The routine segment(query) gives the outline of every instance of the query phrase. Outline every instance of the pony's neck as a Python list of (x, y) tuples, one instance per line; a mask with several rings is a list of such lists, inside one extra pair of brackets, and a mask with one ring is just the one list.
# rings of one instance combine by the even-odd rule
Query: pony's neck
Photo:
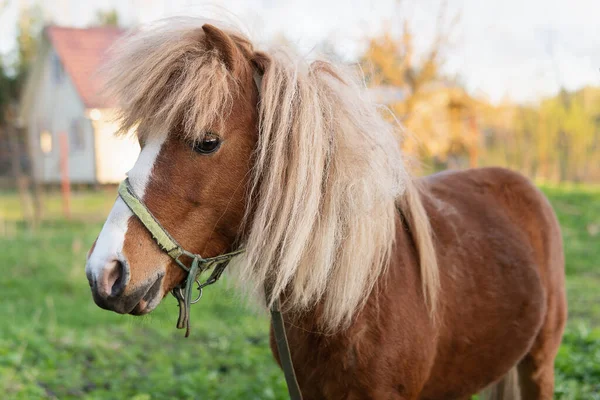
[(378, 318), (385, 318), (385, 307), (379, 306), (386, 303), (389, 296), (390, 287), (397, 292), (399, 284), (408, 284), (412, 282), (413, 287), (410, 291), (421, 293), (420, 299), (426, 314), (425, 300), (420, 290), (421, 280), (418, 274), (418, 252), (414, 238), (404, 212), (399, 206), (395, 216), (396, 236), (392, 254), (386, 268), (382, 268), (373, 288), (369, 293), (365, 294), (366, 300), (364, 306), (356, 311), (349, 325), (332, 331), (323, 325), (324, 309), (324, 301), (322, 300), (312, 307), (302, 312), (292, 311), (285, 308), (286, 299), (293, 297), (288, 289), (281, 295), (281, 302), (284, 306), (283, 312), (287, 328), (295, 332), (294, 335), (305, 338), (297, 340), (314, 340), (318, 337), (344, 336), (350, 338), (362, 330), (378, 323)]

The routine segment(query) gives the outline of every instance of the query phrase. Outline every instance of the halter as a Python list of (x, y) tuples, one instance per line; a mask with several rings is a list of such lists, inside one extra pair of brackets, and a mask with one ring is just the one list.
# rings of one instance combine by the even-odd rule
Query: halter
[[(134, 192), (128, 179), (125, 179), (120, 185), (118, 191), (119, 195), (132, 212), (140, 221), (150, 233), (161, 249), (166, 252), (187, 275), (186, 280), (171, 291), (179, 304), (179, 315), (177, 323), (177, 329), (186, 329), (185, 337), (189, 337), (190, 329), (190, 305), (198, 302), (202, 296), (203, 288), (217, 282), (233, 257), (243, 253), (243, 249), (204, 259), (200, 254), (195, 254), (185, 250), (165, 229), (157, 220), (138, 196)], [(202, 283), (198, 281), (199, 274), (212, 268), (214, 268), (207, 280)], [(189, 267), (180, 259), (185, 256), (193, 261)], [(193, 288), (195, 282), (199, 293), (193, 300)]]

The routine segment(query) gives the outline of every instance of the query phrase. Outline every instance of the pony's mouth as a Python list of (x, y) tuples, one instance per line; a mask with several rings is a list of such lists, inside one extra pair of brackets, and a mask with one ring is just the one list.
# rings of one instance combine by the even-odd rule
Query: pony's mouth
[(139, 302), (128, 313), (135, 316), (147, 314), (154, 310), (160, 302), (163, 296), (161, 296), (161, 285), (164, 274), (161, 274), (149, 288)]
[(142, 299), (129, 313), (131, 315), (138, 316), (150, 313), (155, 307), (151, 307), (149, 306), (151, 302), (145, 301), (147, 300)]

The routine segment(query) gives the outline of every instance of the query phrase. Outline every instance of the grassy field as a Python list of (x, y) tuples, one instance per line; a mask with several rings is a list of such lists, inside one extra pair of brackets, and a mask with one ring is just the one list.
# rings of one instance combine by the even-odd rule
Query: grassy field
[[(47, 197), (47, 221), (37, 233), (29, 233), (22, 224), (17, 197), (11, 193), (0, 193), (0, 387), (0, 399), (58, 398), (119, 399), (160, 399), (183, 398), (220, 399), (285, 399), (286, 393), (283, 377), (273, 360), (268, 345), (268, 318), (244, 309), (223, 283), (207, 289), (201, 303), (192, 308), (192, 336), (187, 339), (174, 327), (177, 311), (175, 299), (167, 298), (152, 315), (141, 318), (122, 316), (101, 310), (91, 300), (84, 272), (85, 255), (114, 199), (115, 191), (76, 193), (73, 200), (73, 221), (60, 218), (60, 204), (56, 194)], [(600, 188), (546, 186), (544, 190), (552, 201), (562, 224), (566, 248), (570, 317), (567, 332), (556, 363), (557, 378), (556, 399), (600, 399)]]

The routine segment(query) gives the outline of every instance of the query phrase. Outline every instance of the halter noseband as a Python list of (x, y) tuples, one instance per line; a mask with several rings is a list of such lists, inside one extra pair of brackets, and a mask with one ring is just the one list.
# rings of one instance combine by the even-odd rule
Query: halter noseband
[[(179, 304), (179, 315), (177, 325), (178, 329), (186, 329), (185, 337), (189, 337), (190, 329), (190, 305), (198, 302), (202, 296), (202, 289), (218, 280), (233, 257), (243, 253), (242, 249), (208, 258), (187, 251), (169, 234), (148, 209), (139, 197), (134, 192), (128, 179), (125, 179), (120, 185), (118, 191), (119, 195), (132, 212), (140, 221), (150, 233), (160, 248), (168, 254), (187, 274), (186, 280), (181, 284), (175, 287), (171, 292)], [(201, 273), (214, 267), (213, 271), (206, 281), (199, 283), (198, 278)], [(199, 292), (196, 298), (192, 299), (193, 284), (196, 283)], [(193, 261), (189, 267), (180, 259), (185, 256)]]

